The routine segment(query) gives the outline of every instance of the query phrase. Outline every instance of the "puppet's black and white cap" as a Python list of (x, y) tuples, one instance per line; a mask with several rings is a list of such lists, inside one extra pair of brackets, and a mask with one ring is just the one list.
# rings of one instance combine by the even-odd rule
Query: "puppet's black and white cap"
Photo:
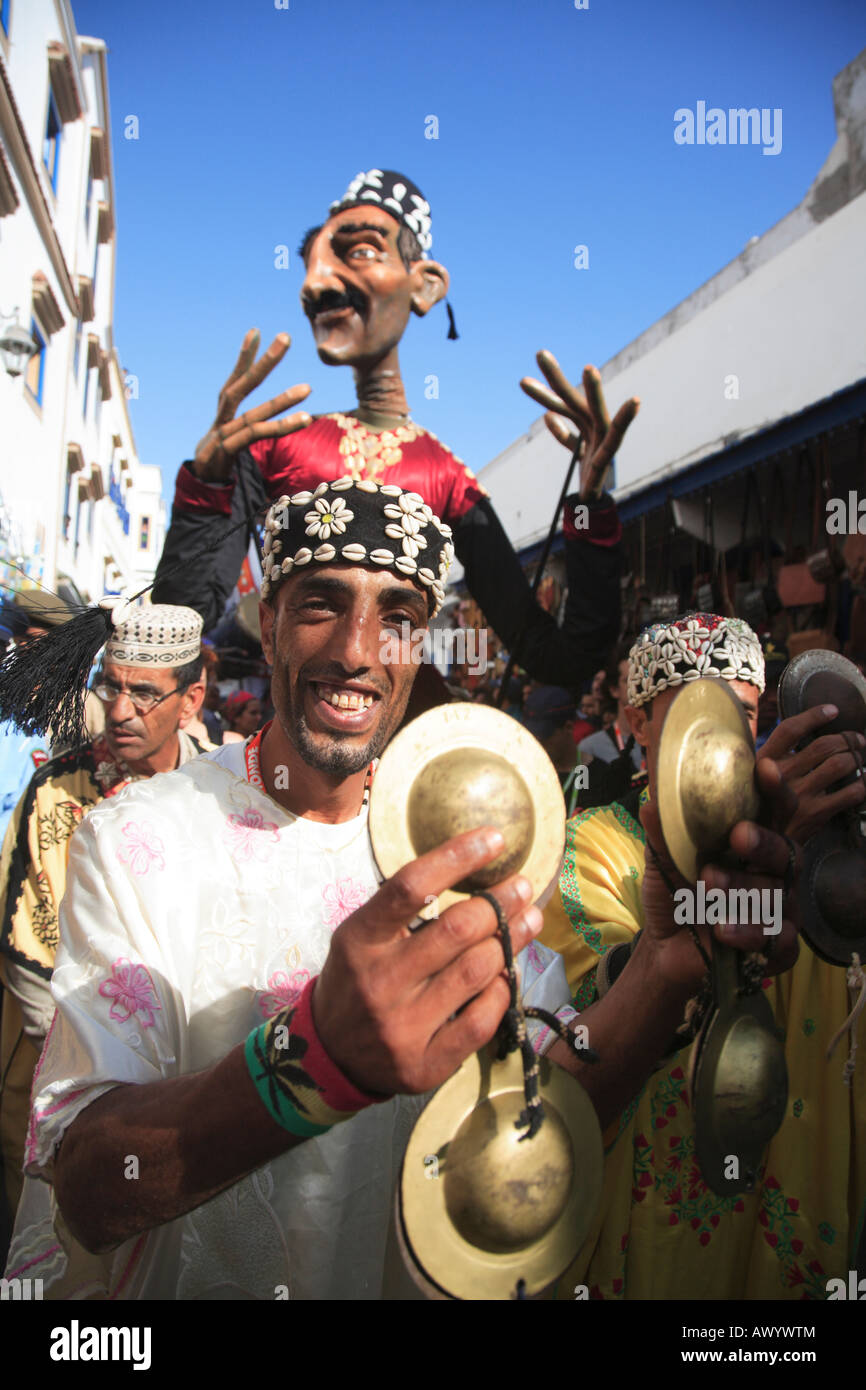
[(342, 198), (330, 204), (329, 212), (333, 214), (353, 205), (370, 204), (381, 207), (416, 235), (424, 258), (428, 258), (432, 245), (430, 206), (417, 186), (407, 177), (391, 170), (373, 169), (356, 174)]
[(262, 558), (263, 571), (262, 598), (268, 600), (285, 577), (311, 565), (315, 568), (330, 564), (356, 564), (382, 569), (391, 568), (411, 579), (427, 595), (430, 617), (437, 615), (444, 601), (446, 576), (454, 555), (451, 529), (437, 517), (418, 493), (405, 491), (398, 486), (345, 476), (332, 482), (321, 482), (315, 490), (281, 496), (271, 507), (266, 518)]
[(184, 665), (200, 657), (203, 621), (199, 612), (185, 606), (150, 604), (128, 610), (118, 607), (112, 613), (114, 628), (105, 644), (104, 661), (126, 666), (165, 669)]

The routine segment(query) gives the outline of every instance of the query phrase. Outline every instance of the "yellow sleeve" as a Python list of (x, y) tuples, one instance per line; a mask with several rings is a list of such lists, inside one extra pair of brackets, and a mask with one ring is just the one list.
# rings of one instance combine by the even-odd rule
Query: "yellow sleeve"
[(569, 985), (577, 1008), (586, 1008), (596, 996), (594, 975), (600, 959), (611, 946), (633, 940), (642, 923), (641, 888), (644, 869), (644, 845), (641, 827), (618, 805), (584, 811), (568, 820), (565, 857), (558, 887), (544, 913), (545, 921), (540, 940), (563, 956)]

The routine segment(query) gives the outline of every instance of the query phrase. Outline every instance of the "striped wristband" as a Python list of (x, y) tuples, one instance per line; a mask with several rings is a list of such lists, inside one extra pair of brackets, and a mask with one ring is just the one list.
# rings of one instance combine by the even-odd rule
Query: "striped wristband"
[(313, 991), (318, 977), (314, 977), (305, 987), (298, 1000), (249, 1034), (245, 1044), (245, 1061), (258, 1094), (276, 1123), (298, 1137), (309, 1138), (324, 1134), (337, 1123), (350, 1119), (362, 1109), (387, 1098), (367, 1094), (359, 1090), (342, 1074), (323, 1048), (313, 1021), (311, 1003)]

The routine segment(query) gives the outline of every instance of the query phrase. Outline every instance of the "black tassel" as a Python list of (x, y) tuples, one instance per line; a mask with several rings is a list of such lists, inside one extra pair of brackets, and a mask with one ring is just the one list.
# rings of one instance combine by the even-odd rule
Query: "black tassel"
[(459, 337), (456, 327), (454, 313), (450, 301), (446, 300), (446, 307), (449, 323), (449, 330), (447, 336), (448, 340), (457, 340)]
[[(42, 636), (12, 650), (0, 665), (0, 722), (10, 721), (24, 733), (49, 735), (53, 746), (78, 746), (86, 741), (85, 708), (87, 685), (94, 659), (115, 628), (110, 609), (122, 601), (116, 598), (103, 600), (108, 606), (93, 606), (80, 610), (73, 618)], [(186, 569), (202, 556), (219, 547), (236, 531), (252, 524), (262, 507), (258, 504), (247, 515), (224, 530), (220, 536), (167, 570), (161, 579)], [(132, 615), (134, 603), (153, 587), (152, 582), (123, 602), (127, 617)]]
[(10, 721), (26, 734), (50, 735), (52, 744), (77, 746), (86, 740), (85, 707), (88, 680), (94, 659), (113, 630), (111, 613), (100, 607), (90, 607), (45, 634), (13, 649), (0, 664), (0, 721)]

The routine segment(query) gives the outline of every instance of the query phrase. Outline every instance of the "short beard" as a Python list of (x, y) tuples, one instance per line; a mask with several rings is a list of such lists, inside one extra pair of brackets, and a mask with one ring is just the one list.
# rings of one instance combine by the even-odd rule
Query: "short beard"
[(340, 742), (336, 736), (324, 747), (316, 743), (303, 715), (293, 721), (291, 729), (284, 726), (284, 731), (304, 762), (315, 770), (330, 776), (344, 778), (358, 773), (365, 769), (372, 760), (379, 757), (390, 739), (392, 731), (381, 726), (368, 744), (361, 748)]

